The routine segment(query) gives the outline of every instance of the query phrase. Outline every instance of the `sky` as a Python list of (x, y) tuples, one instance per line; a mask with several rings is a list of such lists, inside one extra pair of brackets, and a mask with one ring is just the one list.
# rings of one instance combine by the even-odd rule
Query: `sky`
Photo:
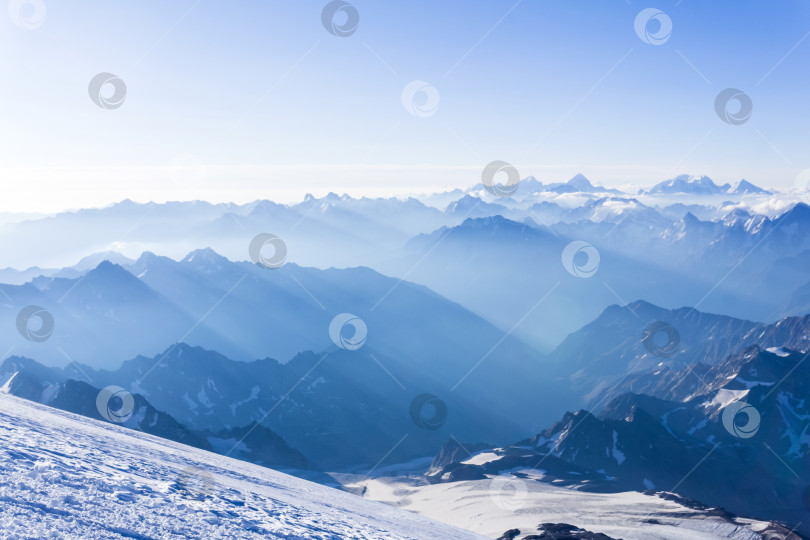
[[(353, 1), (324, 23), (325, 1), (295, 0), (52, 1), (12, 0), (0, 23), (0, 116), (0, 180), (3, 184), (0, 211), (46, 212), (102, 205), (127, 198), (139, 201), (196, 200), (247, 202), (261, 197), (284, 202), (334, 192), (360, 196), (388, 196), (468, 187), (480, 181), (482, 168), (491, 161), (503, 160), (544, 182), (565, 181), (579, 172), (605, 186), (650, 185), (682, 173), (708, 175), (720, 183), (746, 179), (762, 186), (789, 189), (810, 165), (807, 130), (810, 47), (810, 3), (802, 0), (777, 2), (672, 0), (650, 4), (634, 0)], [(727, 88), (739, 89), (752, 105), (751, 115), (736, 123), (722, 120), (714, 101)], [(124, 81), (125, 94), (100, 83), (91, 98), (90, 82), (102, 72)], [(722, 111), (735, 116), (740, 103), (732, 99)], [(359, 17), (357, 26), (346, 30), (347, 12)]]

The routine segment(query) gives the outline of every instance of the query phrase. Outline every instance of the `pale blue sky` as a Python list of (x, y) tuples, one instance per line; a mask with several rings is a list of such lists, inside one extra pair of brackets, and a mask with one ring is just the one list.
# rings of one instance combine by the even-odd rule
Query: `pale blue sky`
[[(561, 181), (581, 171), (598, 183), (648, 185), (681, 173), (708, 174), (722, 183), (744, 178), (768, 186), (790, 188), (799, 172), (810, 167), (807, 144), (810, 2), (736, 2), (583, 0), (352, 2), (361, 17), (358, 29), (351, 37), (333, 37), (320, 22), (325, 1), (257, 1), (191, 0), (120, 2), (82, 0), (45, 2), (47, 13), (38, 29), (22, 29), (7, 15), (0, 23), (0, 110), (3, 120), (0, 168), (5, 190), (0, 210), (52, 210), (99, 205), (129, 197), (136, 200), (197, 199), (244, 201), (261, 197), (287, 201), (331, 191), (374, 196), (474, 185), (484, 164), (497, 159), (512, 162), (523, 176), (533, 175), (544, 181)], [(753, 99), (753, 115), (743, 126), (726, 124), (714, 113), (714, 96), (727, 87), (739, 88)], [(94, 105), (88, 94), (88, 81), (101, 71), (119, 75), (129, 88), (122, 107), (110, 111)], [(659, 46), (644, 43), (633, 30), (636, 14), (652, 5), (671, 17), (673, 30), (669, 39)], [(401, 90), (414, 79), (432, 83), (440, 97), (435, 113), (427, 117), (412, 116), (402, 104)]]

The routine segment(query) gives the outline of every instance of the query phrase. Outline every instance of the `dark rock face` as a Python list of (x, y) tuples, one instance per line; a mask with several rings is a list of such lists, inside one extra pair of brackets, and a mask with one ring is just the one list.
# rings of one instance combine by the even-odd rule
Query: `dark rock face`
[(484, 443), (466, 444), (461, 444), (455, 439), (449, 439), (441, 447), (431, 463), (430, 470), (439, 469), (451, 463), (463, 461), (473, 452), (491, 448), (492, 445)]
[(482, 480), (486, 478), (484, 466), (455, 463), (451, 463), (438, 470), (435, 475), (427, 475), (426, 477), (430, 483), (437, 483), (452, 482), (468, 480)]
[[(429, 483), (442, 483), (469, 480), (485, 479), (487, 475), (497, 475), (504, 471), (519, 468), (536, 468), (541, 466), (545, 472), (547, 480), (559, 486), (588, 483), (588, 489), (595, 490), (605, 489), (603, 484), (609, 480), (605, 472), (596, 472), (566, 461), (556, 456), (543, 453), (533, 448), (525, 441), (513, 446), (498, 448), (489, 448), (481, 444), (465, 444), (461, 446), (453, 439), (447, 441), (433, 462), (425, 477)], [(485, 451), (496, 456), (482, 465), (463, 463), (480, 451)]]
[[(550, 523), (544, 523), (538, 526), (537, 531), (541, 534), (530, 534), (522, 537), (520, 540), (617, 540), (602, 533), (594, 533), (568, 524)], [(498, 540), (516, 540), (521, 531), (517, 529), (512, 529), (503, 534)]]
[(461, 463), (469, 457), (471, 452), (487, 449), (492, 445), (482, 443), (472, 444), (460, 444), (456, 439), (449, 439), (442, 446), (434, 458), (426, 475), (428, 482), (433, 483), (438, 483), (454, 481), (485, 479), (485, 470), (483, 466), (465, 464)]

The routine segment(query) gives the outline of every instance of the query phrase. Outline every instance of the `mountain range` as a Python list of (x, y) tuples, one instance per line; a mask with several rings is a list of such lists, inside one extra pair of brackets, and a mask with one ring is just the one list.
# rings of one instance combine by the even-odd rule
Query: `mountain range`
[[(408, 198), (357, 198), (331, 193), (319, 198), (309, 195), (296, 204), (281, 204), (266, 199), (240, 205), (229, 203), (215, 204), (199, 201), (155, 203), (138, 203), (126, 200), (101, 209), (85, 209), (44, 216), (7, 217), (0, 225), (0, 246), (10, 267), (0, 271), (0, 282), (19, 284), (39, 275), (50, 275), (93, 253), (115, 251), (134, 259), (146, 250), (178, 259), (201, 246), (209, 246), (232, 260), (245, 259), (250, 238), (267, 230), (285, 239), (291, 260), (301, 265), (319, 267), (361, 265), (372, 266), (392, 258), (410, 238), (445, 226), (453, 227), (467, 218), (500, 215), (519, 221), (529, 218), (556, 222), (572, 209), (601, 198), (642, 199), (643, 204), (663, 210), (672, 206), (670, 213), (676, 221), (684, 215), (677, 208), (686, 201), (707, 208), (701, 218), (721, 219), (728, 212), (722, 207), (726, 202), (749, 208), (777, 195), (742, 180), (734, 186), (726, 184), (719, 186), (706, 177), (680, 176), (649, 189), (630, 188), (625, 190), (595, 186), (581, 174), (563, 183), (543, 183), (532, 177), (522, 179), (513, 198), (496, 198), (481, 184), (444, 193), (418, 195)], [(796, 194), (778, 195), (786, 201), (796, 201)], [(48, 249), (39, 249), (43, 238), (48, 238)]]
[[(246, 206), (205, 202), (140, 205), (129, 201), (105, 208), (9, 222), (0, 229), (0, 245), (36, 266), (0, 271), (0, 391), (60, 410), (115, 424), (98, 401), (109, 393), (126, 396), (133, 409), (120, 423), (136, 436), (152, 436), (281, 470), (440, 518), (433, 509), (463, 505), (464, 492), (472, 494), (504, 482), (536, 501), (603, 494), (615, 506), (634, 498), (650, 512), (635, 526), (695, 528), (701, 538), (793, 538), (808, 533), (810, 414), (804, 399), (810, 379), (810, 206), (742, 181), (720, 185), (707, 177), (680, 176), (644, 190), (606, 189), (579, 175), (564, 183), (523, 180), (511, 197), (499, 197), (485, 186), (407, 199), (356, 199), (334, 194), (296, 204), (257, 201)], [(501, 537), (631, 538), (630, 529), (550, 511), (532, 524), (499, 511), (470, 494), (472, 517), (456, 507), (447, 521), (493, 515), (492, 528), (474, 528)], [(276, 254), (289, 259), (268, 269), (254, 247), (261, 238), (275, 238)], [(50, 238), (53, 252), (30, 250), (32, 238)]]
[[(516, 467), (541, 468), (558, 484), (597, 490), (669, 490), (747, 516), (796, 522), (802, 509), (787, 504), (799, 492), (810, 442), (803, 395), (810, 373), (806, 363), (810, 316), (785, 318), (774, 325), (703, 313), (688, 307), (670, 311), (643, 301), (623, 306), (613, 305), (546, 356), (532, 357), (543, 366), (530, 376), (530, 367), (495, 365), (478, 384), (470, 380), (470, 390), (458, 394), (444, 390), (447, 423), (434, 431), (416, 425), (407, 410), (417, 390), (436, 390), (447, 384), (437, 372), (421, 371), (398, 354), (366, 348), (354, 351), (331, 347), (321, 353), (305, 352), (284, 363), (269, 359), (249, 362), (230, 360), (218, 353), (180, 343), (153, 357), (138, 356), (111, 370), (75, 363), (53, 369), (24, 358), (11, 357), (2, 364), (2, 381), (8, 393), (99, 419), (94, 403), (100, 387), (124, 385), (135, 395), (136, 411), (128, 427), (222, 453), (252, 429), (261, 429), (237, 456), (278, 468), (372, 467), (380, 455), (401, 462), (440, 447), (443, 440), (504, 441), (563, 409), (580, 406), (598, 409), (598, 416), (580, 409), (515, 445), (492, 448), (481, 442), (464, 450), (492, 455), (485, 461), (470, 462), (462, 453), (442, 451), (427, 476), (440, 482), (482, 479)], [(723, 419), (724, 409), (744, 399), (766, 420), (753, 449), (746, 439), (736, 440)], [(745, 484), (721, 482), (710, 474), (745, 477), (735, 466), (750, 466), (754, 451), (762, 472), (781, 484), (767, 486), (768, 496)], [(710, 460), (704, 471), (687, 472), (702, 459)], [(515, 372), (530, 383), (526, 387), (516, 383)], [(750, 493), (754, 506), (737, 492)], [(541, 388), (542, 400), (532, 400)], [(768, 455), (779, 459), (763, 464)], [(661, 469), (661, 458), (670, 465)]]
[[(688, 212), (680, 221), (668, 224), (660, 212), (629, 202), (618, 222), (583, 220), (573, 223), (559, 222), (549, 227), (529, 220), (519, 222), (503, 217), (469, 218), (459, 225), (415, 237), (407, 244), (404, 255), (380, 266), (381, 271), (426, 285), (508, 331), (520, 321), (513, 334), (539, 349), (548, 351), (611, 304), (641, 299), (672, 309), (686, 305), (739, 318), (771, 322), (808, 311), (808, 275), (805, 269), (810, 261), (810, 207), (801, 203), (775, 218), (738, 211), (722, 222), (702, 221)], [(575, 242), (585, 242), (598, 256), (593, 274), (577, 276), (575, 264), (570, 260), (568, 272), (562, 259), (565, 248)], [(608, 206), (611, 200), (595, 201), (594, 206)], [(593, 210), (586, 205), (578, 210), (592, 214)], [(548, 294), (542, 305), (533, 307)]]
[[(701, 374), (704, 384), (699, 391), (674, 401), (648, 394), (626, 393), (611, 400), (598, 417), (585, 410), (565, 414), (558, 422), (534, 436), (509, 446), (493, 448), (449, 442), (436, 458), (427, 474), (431, 482), (451, 482), (481, 479), (509, 472), (520, 477), (519, 470), (543, 470), (542, 481), (586, 491), (617, 492), (628, 490), (678, 493), (714, 507), (721, 507), (737, 515), (780, 520), (806, 533), (808, 478), (808, 456), (810, 441), (806, 396), (810, 364), (805, 364), (806, 354), (784, 348), (764, 350), (754, 346), (730, 356)], [(685, 369), (680, 377), (689, 377)]]
[[(429, 196), (403, 199), (359, 199), (333, 194), (288, 205), (263, 200), (244, 205), (187, 202), (142, 205), (128, 200), (103, 209), (82, 210), (0, 226), (0, 244), (16, 267), (23, 268), (27, 257), (35, 267), (0, 270), (0, 281), (15, 286), (33, 281), (41, 287), (60, 287), (41, 278), (79, 279), (105, 259), (124, 267), (165, 294), (146, 271), (151, 264), (161, 264), (165, 257), (184, 262), (204, 245), (233, 261), (245, 260), (252, 237), (270, 231), (284, 240), (289, 260), (300, 268), (353, 268), (361, 265), (392, 277), (427, 286), (508, 332), (527, 313), (513, 335), (546, 352), (613, 303), (642, 299), (670, 308), (688, 305), (741, 318), (773, 322), (784, 316), (802, 314), (810, 308), (810, 277), (803, 272), (810, 252), (806, 241), (810, 211), (794, 194), (774, 194), (741, 180), (735, 186), (715, 184), (710, 178), (682, 175), (639, 193), (601, 188), (579, 174), (564, 184), (544, 184), (531, 177), (523, 180), (513, 198), (497, 198), (481, 186), (450, 192), (442, 202)], [(602, 264), (590, 280), (571, 280), (560, 261), (563, 249), (573, 242), (586, 242), (599, 252)], [(250, 345), (251, 336), (240, 335), (238, 344), (200, 343), (235, 358), (254, 359), (269, 354)], [(496, 299), (481, 284), (503, 274), (500, 260), (508, 262), (515, 277), (500, 285)], [(528, 312), (558, 281), (561, 285), (538, 309)], [(43, 237), (52, 239), (49, 251), (30, 250)], [(302, 349), (295, 347), (271, 354), (285, 360)], [(163, 349), (158, 343), (144, 349), (130, 351), (125, 357)], [(669, 192), (687, 196), (673, 201)], [(177, 314), (178, 330), (186, 322)]]

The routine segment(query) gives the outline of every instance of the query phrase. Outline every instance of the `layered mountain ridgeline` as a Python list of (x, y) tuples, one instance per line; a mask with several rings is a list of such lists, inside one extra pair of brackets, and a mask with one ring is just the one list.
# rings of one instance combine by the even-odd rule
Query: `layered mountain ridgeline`
[(293, 247), (296, 263), (321, 267), (369, 264), (402, 244), (415, 234), (428, 231), (458, 220), (415, 199), (357, 199), (332, 193), (320, 198), (309, 196), (297, 204), (287, 205), (261, 199), (247, 204), (214, 204), (198, 201), (139, 204), (128, 200), (103, 208), (61, 213), (54, 216), (0, 225), (0, 247), (13, 256), (6, 259), (6, 263), (19, 269), (42, 264), (41, 254), (34, 254), (30, 248), (46, 237), (53, 245), (47, 261), (56, 261), (56, 266), (63, 266), (92, 252), (105, 250), (126, 238), (125, 249), (135, 246), (159, 246), (160, 253), (178, 257), (200, 246), (210, 246), (232, 259), (245, 259), (250, 238), (271, 228)]
[[(644, 298), (659, 305), (683, 305), (684, 298), (694, 297), (696, 302), (711, 286), (655, 259), (622, 254), (579, 225), (570, 230), (538, 226), (529, 221), (519, 223), (499, 216), (479, 219), (469, 219), (457, 227), (443, 229), (416, 238), (408, 244), (411, 254), (402, 260), (390, 264), (384, 270), (395, 275), (398, 268), (408, 268), (410, 279), (427, 285), (444, 296), (480, 314), (506, 331), (514, 328), (515, 335), (539, 348), (550, 349), (566, 336), (594, 319), (608, 305), (616, 303), (617, 296), (631, 299)], [(570, 260), (563, 261), (563, 252), (571, 241), (587, 241), (596, 248), (596, 252), (573, 254)], [(595, 263), (595, 273), (583, 273), (584, 278), (575, 276), (577, 265)], [(604, 223), (605, 231), (615, 235), (622, 228), (610, 223)]]
[[(222, 454), (272, 468), (286, 470), (299, 476), (316, 477), (328, 483), (329, 478), (315, 473), (311, 464), (303, 454), (287, 445), (283, 439), (271, 430), (263, 426), (250, 425), (226, 428), (216, 431), (190, 429), (169, 414), (157, 409), (140, 394), (133, 394), (131, 403), (125, 403), (122, 397), (113, 397), (100, 410), (98, 402), (101, 389), (79, 380), (68, 378), (58, 370), (46, 367), (26, 358), (12, 357), (5, 360), (0, 368), (0, 391), (56, 408), (98, 420), (119, 423), (125, 427), (188, 445)], [(116, 411), (124, 411), (120, 416), (115, 417)], [(102, 416), (102, 412), (106, 412), (108, 417)]]
[[(690, 310), (665, 310), (641, 301), (623, 308), (611, 306), (596, 320), (568, 338), (545, 360), (517, 340), (502, 335), (476, 316), (415, 285), (416, 301), (433, 306), (429, 320), (420, 319), (418, 306), (408, 305), (402, 311), (413, 315), (397, 327), (393, 312), (372, 313), (367, 344), (355, 352), (332, 346), (318, 353), (304, 351), (285, 364), (272, 359), (241, 362), (202, 348), (179, 344), (153, 356), (138, 356), (109, 371), (74, 363), (64, 368), (63, 377), (90, 381), (97, 386), (117, 385), (148, 398), (156, 407), (193, 429), (218, 431), (260, 422), (285, 438), (293, 447), (305, 449), (308, 457), (320, 467), (373, 466), (382, 456), (401, 461), (435, 452), (448, 435), (503, 444), (544, 428), (566, 411), (586, 408), (597, 411), (612, 398), (629, 391), (647, 393), (663, 399), (678, 400), (702, 393), (700, 376), (740, 346), (757, 343), (765, 347), (783, 345), (804, 351), (809, 318), (788, 318), (772, 326)], [(155, 286), (171, 292), (170, 284), (184, 284), (173, 294), (187, 296), (205, 288), (194, 284), (202, 279), (194, 268), (195, 261), (225, 284), (232, 264), (205, 250), (179, 263), (166, 259), (143, 269), (142, 280), (152, 273)], [(414, 413), (411, 409), (418, 395), (433, 394), (445, 409), (435, 426), (421, 420), (436, 412), (427, 401)], [(662, 322), (677, 331), (677, 343), (654, 343), (660, 336), (671, 337), (665, 329), (646, 339), (649, 327)], [(259, 310), (256, 299), (247, 298), (224, 308), (235, 314), (247, 304)], [(120, 267), (101, 265), (114, 273), (135, 278)], [(191, 274), (185, 281), (172, 273), (185, 269)], [(416, 333), (396, 336), (407, 325)], [(396, 306), (409, 302), (391, 295)], [(371, 340), (377, 331), (387, 338)], [(198, 260), (213, 257), (217, 264)], [(114, 326), (121, 336), (127, 329)], [(343, 277), (342, 271), (331, 271), (333, 275)], [(315, 316), (324, 317), (318, 307)]]
[[(50, 381), (81, 378), (101, 387), (116, 385), (147, 398), (155, 406), (195, 430), (212, 432), (219, 439), (230, 438), (216, 433), (222, 430), (236, 431), (256, 421), (278, 433), (295, 448), (301, 448), (316, 466), (327, 468), (353, 466), (370, 468), (382, 458), (403, 461), (433, 453), (449, 434), (504, 442), (526, 433), (524, 421), (550, 394), (529, 391), (538, 387), (531, 379), (516, 385), (513, 375), (520, 368), (482, 362), (480, 370), (488, 389), (501, 389), (491, 394), (471, 375), (464, 389), (449, 391), (447, 381), (459, 381), (455, 374), (447, 380), (445, 371), (453, 367), (450, 361), (431, 370), (408, 358), (390, 357), (367, 346), (355, 351), (334, 348), (322, 353), (304, 352), (285, 364), (269, 359), (246, 362), (232, 361), (218, 353), (181, 343), (152, 358), (140, 356), (124, 363), (115, 371), (99, 370), (73, 363), (60, 370), (44, 367), (25, 359), (7, 359), (4, 371), (12, 374), (21, 363), (30, 371), (45, 371), (40, 377)], [(433, 395), (437, 400), (416, 401), (424, 395)], [(445, 409), (437, 414), (437, 402)]]
[[(17, 268), (51, 265), (64, 266), (90, 253), (118, 245), (133, 257), (135, 246), (160, 246), (160, 253), (179, 257), (198, 246), (209, 245), (230, 258), (243, 258), (250, 238), (272, 226), (276, 234), (283, 235), (289, 245), (295, 245), (295, 263), (321, 267), (363, 264), (370, 265), (387, 258), (411, 237), (445, 226), (457, 225), (460, 219), (498, 214), (521, 220), (536, 214), (555, 218), (541, 209), (560, 209), (558, 218), (563, 219), (569, 210), (594, 199), (607, 197), (642, 198), (649, 206), (666, 207), (673, 198), (716, 208), (706, 213), (722, 218), (722, 204), (752, 205), (764, 197), (778, 197), (746, 181), (718, 185), (708, 178), (681, 176), (646, 190), (631, 189), (623, 191), (594, 185), (581, 174), (565, 182), (542, 183), (531, 176), (522, 180), (512, 198), (502, 199), (490, 194), (481, 183), (468, 189), (407, 198), (357, 198), (331, 193), (319, 198), (309, 195), (296, 204), (280, 204), (266, 199), (244, 204), (215, 204), (199, 201), (138, 204), (128, 200), (103, 208), (65, 212), (51, 216), (6, 223), (0, 227), (0, 244), (6, 263)], [(20, 283), (32, 274), (8, 269), (0, 271), (0, 281)], [(41, 251), (33, 252), (31, 246), (39, 246), (42, 238), (49, 238), (48, 259), (43, 261)], [(491, 211), (484, 215), (478, 208), (469, 213), (468, 200), (482, 207), (492, 203)], [(49, 275), (57, 270), (44, 268), (43, 272)]]
[[(604, 308), (620, 299), (642, 299), (670, 308), (697, 304), (701, 309), (747, 319), (766, 321), (807, 312), (810, 253), (810, 207), (801, 203), (775, 218), (751, 214), (740, 208), (729, 208), (724, 220), (703, 221), (688, 212), (675, 220), (636, 199), (607, 197), (585, 203), (569, 212), (572, 220), (549, 221), (541, 215), (515, 220), (500, 215), (467, 219), (462, 223), (416, 237), (407, 244), (408, 255), (377, 266), (389, 275), (406, 275), (508, 330), (520, 322), (514, 333), (539, 348), (552, 348), (565, 336), (595, 318)], [(577, 260), (568, 261), (569, 271), (561, 263), (564, 249), (573, 241), (585, 241), (598, 252), (598, 260), (589, 261), (587, 253), (579, 253)], [(594, 270), (576, 275), (578, 265), (594, 263)]]
[[(806, 397), (810, 388), (810, 364), (805, 353), (785, 348), (762, 349), (753, 346), (707, 368), (699, 392), (677, 401), (630, 393), (615, 397), (597, 417), (584, 410), (566, 414), (560, 421), (531, 438), (504, 448), (468, 447), (453, 441), (437, 457), (427, 475), (430, 482), (449, 482), (487, 477), (509, 471), (520, 476), (520, 469), (541, 469), (544, 481), (590, 491), (654, 490), (677, 493), (716, 507), (723, 507), (735, 514), (764, 519), (777, 519), (808, 534), (807, 517), (810, 512), (810, 409)], [(454, 446), (468, 449), (460, 453)]]
[(652, 395), (664, 399), (679, 401), (705, 391), (706, 373), (711, 367), (724, 362), (733, 354), (748, 346), (757, 345), (764, 349), (783, 346), (800, 351), (810, 350), (810, 316), (789, 317), (772, 324), (759, 323), (698, 311), (692, 308), (664, 309), (639, 300), (621, 308), (615, 305), (608, 308), (595, 320), (569, 336), (549, 355), (548, 364), (555, 383), (565, 385), (581, 400), (574, 406), (598, 410), (612, 398), (627, 392)]
[[(390, 278), (365, 268), (319, 270), (290, 264), (272, 271), (252, 263), (233, 263), (208, 249), (196, 251), (180, 261), (147, 253), (126, 268), (106, 261), (77, 279), (43, 277), (21, 286), (0, 286), (8, 299), (0, 311), (0, 324), (14, 329), (19, 311), (27, 305), (41, 306), (52, 314), (55, 322), (53, 333), (46, 342), (31, 343), (11, 333), (0, 336), (0, 345), (15, 346), (15, 351), (55, 365), (65, 364), (66, 356), (93, 367), (112, 368), (138, 354), (157, 354), (179, 340), (205, 347), (242, 361), (269, 356), (285, 360), (304, 350), (322, 350), (331, 345), (329, 326), (334, 316), (348, 311), (362, 318), (369, 329), (367, 343), (389, 353), (418, 359), (418, 364), (446, 364), (447, 357), (468, 368), (504, 336), (501, 332), (474, 314), (419, 285)], [(514, 338), (507, 338), (493, 353), (496, 358), (530, 357), (534, 352)]]
[[(13, 332), (0, 335), (0, 344), (50, 365), (62, 365), (69, 359), (94, 368), (117, 369), (122, 362), (138, 354), (159, 355), (179, 340), (216, 351), (237, 360), (271, 357), (285, 361), (303, 351), (321, 351), (334, 346), (329, 335), (330, 322), (340, 313), (353, 313), (365, 322), (368, 332), (365, 346), (400, 363), (407, 371), (394, 376), (442, 383), (444, 393), (464, 379), (457, 391), (473, 393), (488, 387), (494, 394), (522, 385), (527, 391), (539, 368), (540, 355), (515, 337), (505, 335), (487, 321), (421, 286), (387, 277), (365, 268), (316, 270), (290, 264), (273, 271), (248, 263), (233, 263), (209, 250), (200, 250), (178, 262), (146, 253), (127, 269), (105, 261), (79, 279), (40, 278), (26, 285), (1, 287), (11, 300), (0, 308), (0, 323), (14, 329), (20, 310), (27, 305), (39, 305), (51, 313), (55, 322), (53, 333), (45, 342), (32, 342)], [(509, 401), (493, 397), (506, 415), (525, 413), (525, 404), (510, 405)], [(527, 373), (527, 379), (512, 381), (507, 372)]]
[[(106, 209), (80, 212), (0, 228), (0, 241), (12, 244), (5, 253), (25, 251), (18, 243), (35, 232), (61, 246), (89, 243), (76, 259), (95, 249), (108, 249), (123, 225), (139, 224), (129, 234), (160, 253), (180, 257), (195, 246), (211, 245), (232, 259), (245, 259), (251, 237), (270, 228), (285, 239), (291, 261), (321, 267), (363, 264), (375, 270), (425, 285), (481, 316), (535, 346), (550, 349), (617, 300), (642, 298), (661, 306), (699, 305), (701, 309), (753, 320), (768, 321), (809, 311), (810, 209), (804, 204), (774, 203), (770, 217), (741, 202), (747, 195), (731, 196), (721, 204), (678, 203), (665, 205), (648, 193), (618, 194), (598, 190), (585, 181), (573, 179), (567, 186), (583, 197), (555, 202), (539, 195), (551, 193), (529, 181), (521, 199), (495, 199), (480, 190), (454, 196), (442, 212), (413, 199), (356, 199), (331, 195), (289, 206), (263, 201), (247, 206), (182, 203), (149, 206), (126, 202)], [(197, 330), (211, 335), (211, 342), (198, 343), (238, 359), (249, 359), (270, 355), (284, 359), (313, 346), (270, 350), (256, 348), (256, 325), (232, 323), (217, 339), (205, 323)], [(315, 289), (330, 276), (312, 276), (311, 270), (291, 265), (285, 275), (292, 286), (273, 298), (281, 303), (298, 301), (333, 308)], [(35, 280), (39, 289), (55, 288), (63, 293), (54, 300), (70, 301), (70, 280), (87, 273), (88, 260), (68, 269), (0, 273), (0, 281), (19, 283), (42, 273), (69, 281)], [(589, 279), (579, 279), (566, 272), (561, 261), (563, 249), (572, 241), (586, 241), (600, 253), (599, 267)], [(223, 291), (219, 282), (201, 294), (198, 303), (185, 297), (167, 327), (181, 336), (189, 330), (182, 313), (203, 314), (246, 273), (238, 273)], [(117, 254), (107, 255), (170, 300), (174, 287), (162, 288), (163, 278), (150, 276), (149, 266), (162, 264), (153, 257), (134, 264)], [(234, 270), (209, 254), (196, 254), (196, 264), (177, 269), (179, 278), (210, 263), (214, 280)], [(139, 353), (155, 353), (167, 345), (157, 337), (149, 350), (132, 350), (119, 361)], [(380, 291), (372, 285), (365, 309), (371, 309), (390, 287)], [(300, 328), (285, 325), (285, 320), (273, 321), (303, 342)], [(337, 277), (338, 290), (355, 292)], [(742, 184), (741, 191), (754, 193), (753, 187)], [(357, 273), (352, 280), (362, 283), (365, 277)], [(105, 243), (87, 240), (102, 235)], [(713, 183), (712, 194), (724, 191)], [(674, 185), (692, 185), (692, 179)]]

